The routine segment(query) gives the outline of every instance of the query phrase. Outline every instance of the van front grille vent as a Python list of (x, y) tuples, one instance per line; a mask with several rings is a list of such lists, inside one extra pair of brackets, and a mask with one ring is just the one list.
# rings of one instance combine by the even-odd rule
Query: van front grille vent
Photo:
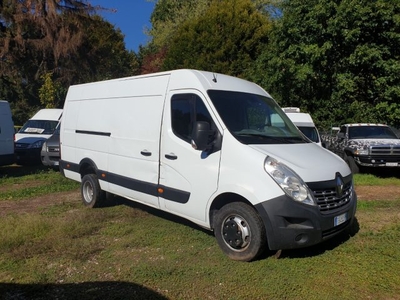
[(350, 182), (344, 185), (342, 190), (338, 189), (337, 187), (327, 188), (319, 190), (313, 190), (313, 195), (316, 200), (319, 207), (321, 213), (331, 213), (339, 209), (349, 203), (352, 197), (353, 191), (353, 186)]

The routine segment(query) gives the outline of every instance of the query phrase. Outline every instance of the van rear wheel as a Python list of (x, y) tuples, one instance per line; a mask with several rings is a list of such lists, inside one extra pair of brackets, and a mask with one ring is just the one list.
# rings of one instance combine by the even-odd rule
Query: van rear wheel
[(235, 202), (226, 205), (219, 210), (216, 216), (214, 232), (218, 243), (223, 252), (231, 259), (241, 261), (249, 261), (253, 260), (259, 256), (265, 248), (267, 243), (266, 234), (266, 230), (260, 217), (252, 207), (244, 203), (239, 202)]
[(92, 208), (99, 207), (103, 204), (105, 196), (105, 192), (101, 190), (97, 177), (95, 174), (87, 174), (83, 176), (81, 184), (81, 190), (82, 200), (85, 206)]

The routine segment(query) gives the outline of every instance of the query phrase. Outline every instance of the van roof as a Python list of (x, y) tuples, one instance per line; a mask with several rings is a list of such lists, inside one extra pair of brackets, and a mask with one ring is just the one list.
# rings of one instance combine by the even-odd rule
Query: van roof
[(60, 120), (63, 110), (61, 109), (42, 109), (38, 111), (31, 119), (42, 120), (52, 120), (56, 121)]
[(314, 123), (309, 113), (286, 113), (287, 115), (294, 124), (298, 126), (314, 126)]

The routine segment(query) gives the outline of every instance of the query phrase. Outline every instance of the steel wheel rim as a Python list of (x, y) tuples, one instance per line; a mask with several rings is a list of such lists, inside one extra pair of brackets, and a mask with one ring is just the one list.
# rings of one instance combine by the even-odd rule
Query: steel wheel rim
[(92, 202), (94, 193), (94, 190), (92, 184), (88, 182), (85, 182), (83, 186), (83, 197), (85, 201), (85, 202), (89, 203)]
[(251, 233), (250, 228), (248, 224), (245, 219), (238, 215), (231, 215), (225, 218), (221, 228), (221, 233), (224, 241), (226, 245), (235, 251), (242, 251), (247, 248), (250, 242), (251, 238)]

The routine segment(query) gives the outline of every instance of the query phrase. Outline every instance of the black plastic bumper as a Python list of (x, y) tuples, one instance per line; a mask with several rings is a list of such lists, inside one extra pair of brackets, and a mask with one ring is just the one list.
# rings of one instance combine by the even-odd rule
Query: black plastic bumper
[[(329, 214), (321, 214), (318, 207), (299, 203), (285, 195), (256, 205), (257, 210), (261, 216), (265, 225), (266, 229), (269, 248), (272, 250), (277, 250), (301, 248), (311, 246), (319, 243), (334, 236), (350, 226), (355, 216), (357, 201), (357, 197), (354, 191), (353, 198), (348, 205), (333, 213)], [(335, 220), (343, 220), (345, 215), (346, 221), (335, 226)]]

